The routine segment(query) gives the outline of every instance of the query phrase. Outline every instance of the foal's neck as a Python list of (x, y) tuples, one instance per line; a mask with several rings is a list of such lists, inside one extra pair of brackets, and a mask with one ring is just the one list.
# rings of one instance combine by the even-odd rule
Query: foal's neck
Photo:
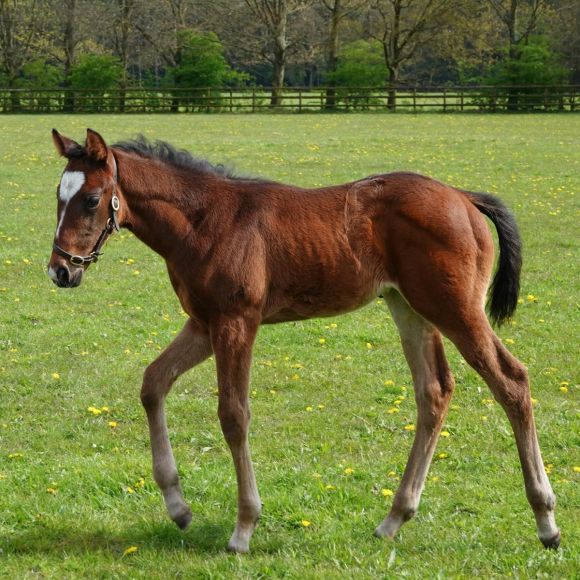
[(208, 194), (213, 188), (211, 183), (216, 177), (202, 173), (192, 172), (156, 160), (116, 150), (114, 152), (118, 167), (118, 181), (124, 205), (121, 217), (121, 225), (128, 228), (143, 242), (166, 259), (174, 252), (178, 242), (183, 243), (184, 239), (193, 234), (191, 214), (204, 208), (210, 199)]

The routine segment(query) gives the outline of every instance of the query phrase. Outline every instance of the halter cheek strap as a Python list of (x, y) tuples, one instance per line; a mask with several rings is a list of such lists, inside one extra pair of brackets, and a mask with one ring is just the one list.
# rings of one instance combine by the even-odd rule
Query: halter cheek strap
[(68, 260), (68, 262), (75, 266), (87, 267), (94, 262), (96, 263), (102, 254), (101, 249), (110, 235), (115, 231), (119, 232), (120, 228), (118, 217), (118, 211), (120, 208), (120, 201), (116, 194), (117, 172), (117, 166), (113, 156), (114, 172), (114, 181), (115, 185), (113, 189), (113, 193), (110, 204), (110, 216), (107, 221), (105, 226), (98, 238), (93, 249), (88, 256), (73, 255), (62, 248), (53, 242), (53, 249), (55, 253)]

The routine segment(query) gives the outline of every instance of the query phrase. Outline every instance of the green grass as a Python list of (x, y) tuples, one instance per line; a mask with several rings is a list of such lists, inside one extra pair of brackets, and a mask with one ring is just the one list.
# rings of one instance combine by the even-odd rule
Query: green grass
[[(580, 116), (319, 116), (3, 116), (0, 125), (0, 577), (182, 578), (249, 577), (332, 578), (536, 577), (569, 578), (578, 575), (580, 529), (579, 457), (578, 372), (578, 193), (580, 189)], [(462, 188), (498, 193), (515, 211), (525, 243), (522, 300), (513, 323), (499, 332), (529, 369), (541, 445), (558, 500), (557, 517), (563, 537), (560, 551), (545, 551), (537, 539), (533, 515), (526, 501), (514, 441), (505, 416), (480, 379), (448, 344), (448, 353), (458, 386), (437, 452), (449, 454), (433, 463), (418, 516), (406, 525), (393, 543), (371, 536), (392, 502), (380, 490), (396, 488), (413, 438), (403, 427), (415, 418), (408, 372), (388, 310), (378, 302), (345, 317), (262, 328), (254, 354), (251, 441), (264, 511), (248, 557), (234, 556), (224, 550), (235, 520), (235, 475), (217, 420), (214, 369), (210, 360), (178, 381), (168, 401), (170, 430), (186, 498), (192, 505), (194, 520), (189, 531), (181, 534), (168, 519), (151, 475), (147, 427), (138, 397), (143, 370), (185, 322), (160, 259), (126, 232), (111, 239), (103, 259), (89, 270), (80, 289), (56, 290), (45, 273), (56, 222), (55, 190), (63, 165), (50, 143), (51, 126), (79, 140), (90, 125), (111, 141), (139, 133), (173, 142), (215, 162), (232, 162), (240, 171), (309, 186), (343, 182), (373, 173), (404, 169), (422, 172)], [(397, 415), (385, 412), (409, 388)], [(91, 406), (110, 408), (97, 417), (86, 409)], [(139, 549), (124, 556), (130, 545)]]

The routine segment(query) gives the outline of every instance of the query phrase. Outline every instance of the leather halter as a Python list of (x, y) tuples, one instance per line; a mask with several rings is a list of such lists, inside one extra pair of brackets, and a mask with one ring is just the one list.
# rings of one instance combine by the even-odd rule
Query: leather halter
[(93, 249), (88, 256), (75, 255), (68, 252), (56, 244), (56, 242), (53, 243), (53, 249), (55, 253), (68, 260), (69, 263), (75, 266), (87, 267), (94, 262), (96, 263), (102, 254), (100, 251), (108, 238), (114, 231), (119, 231), (120, 227), (117, 214), (120, 207), (120, 201), (116, 194), (117, 174), (117, 165), (113, 156), (114, 172), (114, 184), (110, 206), (110, 216), (107, 221), (105, 226), (98, 238)]

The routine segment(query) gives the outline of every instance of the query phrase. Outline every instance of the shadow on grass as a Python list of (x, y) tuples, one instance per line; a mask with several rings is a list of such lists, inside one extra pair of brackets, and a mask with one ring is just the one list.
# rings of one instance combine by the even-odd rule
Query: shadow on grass
[(0, 539), (0, 548), (4, 557), (10, 556), (41, 554), (46, 555), (77, 555), (102, 552), (119, 556), (130, 546), (138, 546), (139, 550), (176, 551), (194, 554), (218, 555), (226, 552), (226, 547), (230, 532), (231, 523), (216, 524), (200, 522), (193, 522), (187, 532), (181, 532), (171, 523), (153, 523), (145, 522), (141, 525), (133, 525), (114, 530), (101, 526), (92, 529), (67, 522), (40, 522), (20, 532), (15, 532)]

